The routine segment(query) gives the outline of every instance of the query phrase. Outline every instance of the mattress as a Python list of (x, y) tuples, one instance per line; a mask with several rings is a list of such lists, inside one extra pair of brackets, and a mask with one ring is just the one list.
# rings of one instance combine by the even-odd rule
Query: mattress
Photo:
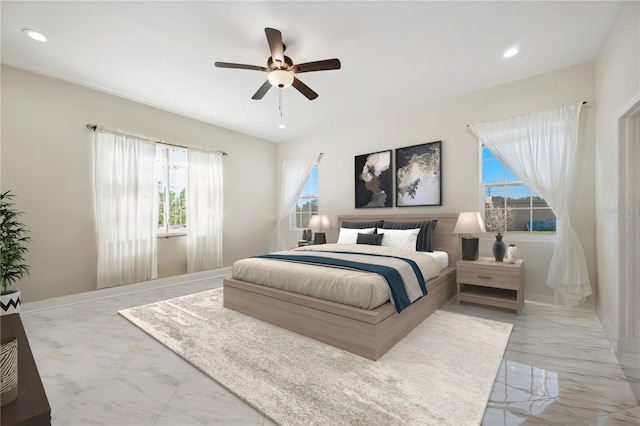
[[(391, 300), (389, 285), (383, 277), (375, 273), (336, 268), (259, 258), (249, 258), (236, 261), (232, 267), (232, 277), (239, 280), (335, 302), (368, 310), (374, 309)], [(354, 244), (325, 244), (298, 248), (292, 251), (339, 251), (378, 254), (408, 258), (416, 262), (427, 282), (427, 291), (431, 289), (429, 280), (438, 276), (441, 270), (434, 256), (419, 252), (386, 247)]]

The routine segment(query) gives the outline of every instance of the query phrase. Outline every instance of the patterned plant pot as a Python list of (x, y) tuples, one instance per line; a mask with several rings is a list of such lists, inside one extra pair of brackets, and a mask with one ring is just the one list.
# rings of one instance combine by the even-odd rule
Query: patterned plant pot
[(0, 295), (0, 315), (4, 315), (16, 313), (20, 312), (21, 300), (21, 292), (17, 290), (9, 290), (7, 293)]
[(17, 398), (18, 394), (18, 350), (16, 337), (2, 337), (0, 345), (0, 385), (1, 389), (0, 398), (0, 405), (4, 406)]

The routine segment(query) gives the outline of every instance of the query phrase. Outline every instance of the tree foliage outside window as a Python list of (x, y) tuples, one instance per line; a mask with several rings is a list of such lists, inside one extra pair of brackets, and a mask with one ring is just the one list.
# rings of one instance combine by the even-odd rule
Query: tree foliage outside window
[(156, 144), (156, 173), (158, 177), (158, 233), (178, 233), (186, 231), (186, 195), (187, 173), (187, 149), (160, 144)]
[(527, 234), (556, 234), (556, 217), (546, 201), (538, 194), (525, 185), (497, 158), (486, 147), (482, 147), (482, 188), (484, 200), (485, 218), (497, 209), (501, 210), (506, 213), (509, 208), (513, 216), (513, 220), (507, 228), (507, 232)]
[(310, 220), (312, 215), (318, 214), (318, 171), (317, 167), (314, 167), (311, 172), (310, 176), (301, 194), (294, 207), (294, 209), (290, 217), (290, 228), (293, 230), (299, 230), (306, 229)]

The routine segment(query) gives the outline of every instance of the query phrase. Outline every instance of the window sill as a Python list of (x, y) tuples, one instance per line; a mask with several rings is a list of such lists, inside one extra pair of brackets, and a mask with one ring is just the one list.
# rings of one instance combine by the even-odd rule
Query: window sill
[[(503, 241), (514, 242), (521, 242), (544, 243), (554, 243), (556, 240), (556, 234), (538, 234), (512, 233), (503, 234)], [(486, 240), (495, 241), (495, 233), (489, 232), (480, 236), (481, 240)]]
[(174, 233), (161, 233), (157, 234), (157, 238), (160, 239), (160, 238), (164, 238), (168, 239), (169, 238), (186, 236), (187, 235), (186, 232), (178, 232)]

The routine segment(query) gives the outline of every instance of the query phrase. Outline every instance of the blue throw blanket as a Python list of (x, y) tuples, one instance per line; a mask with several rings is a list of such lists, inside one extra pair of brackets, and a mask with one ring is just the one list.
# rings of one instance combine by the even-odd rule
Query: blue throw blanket
[[(409, 306), (421, 297), (427, 294), (426, 284), (422, 273), (415, 261), (401, 257), (371, 254), (330, 251), (317, 251), (307, 250), (302, 252), (296, 251), (273, 253), (255, 257), (270, 259), (343, 268), (376, 273), (384, 277), (388, 284), (397, 311), (400, 312)], [(416, 283), (420, 287), (416, 289)]]

